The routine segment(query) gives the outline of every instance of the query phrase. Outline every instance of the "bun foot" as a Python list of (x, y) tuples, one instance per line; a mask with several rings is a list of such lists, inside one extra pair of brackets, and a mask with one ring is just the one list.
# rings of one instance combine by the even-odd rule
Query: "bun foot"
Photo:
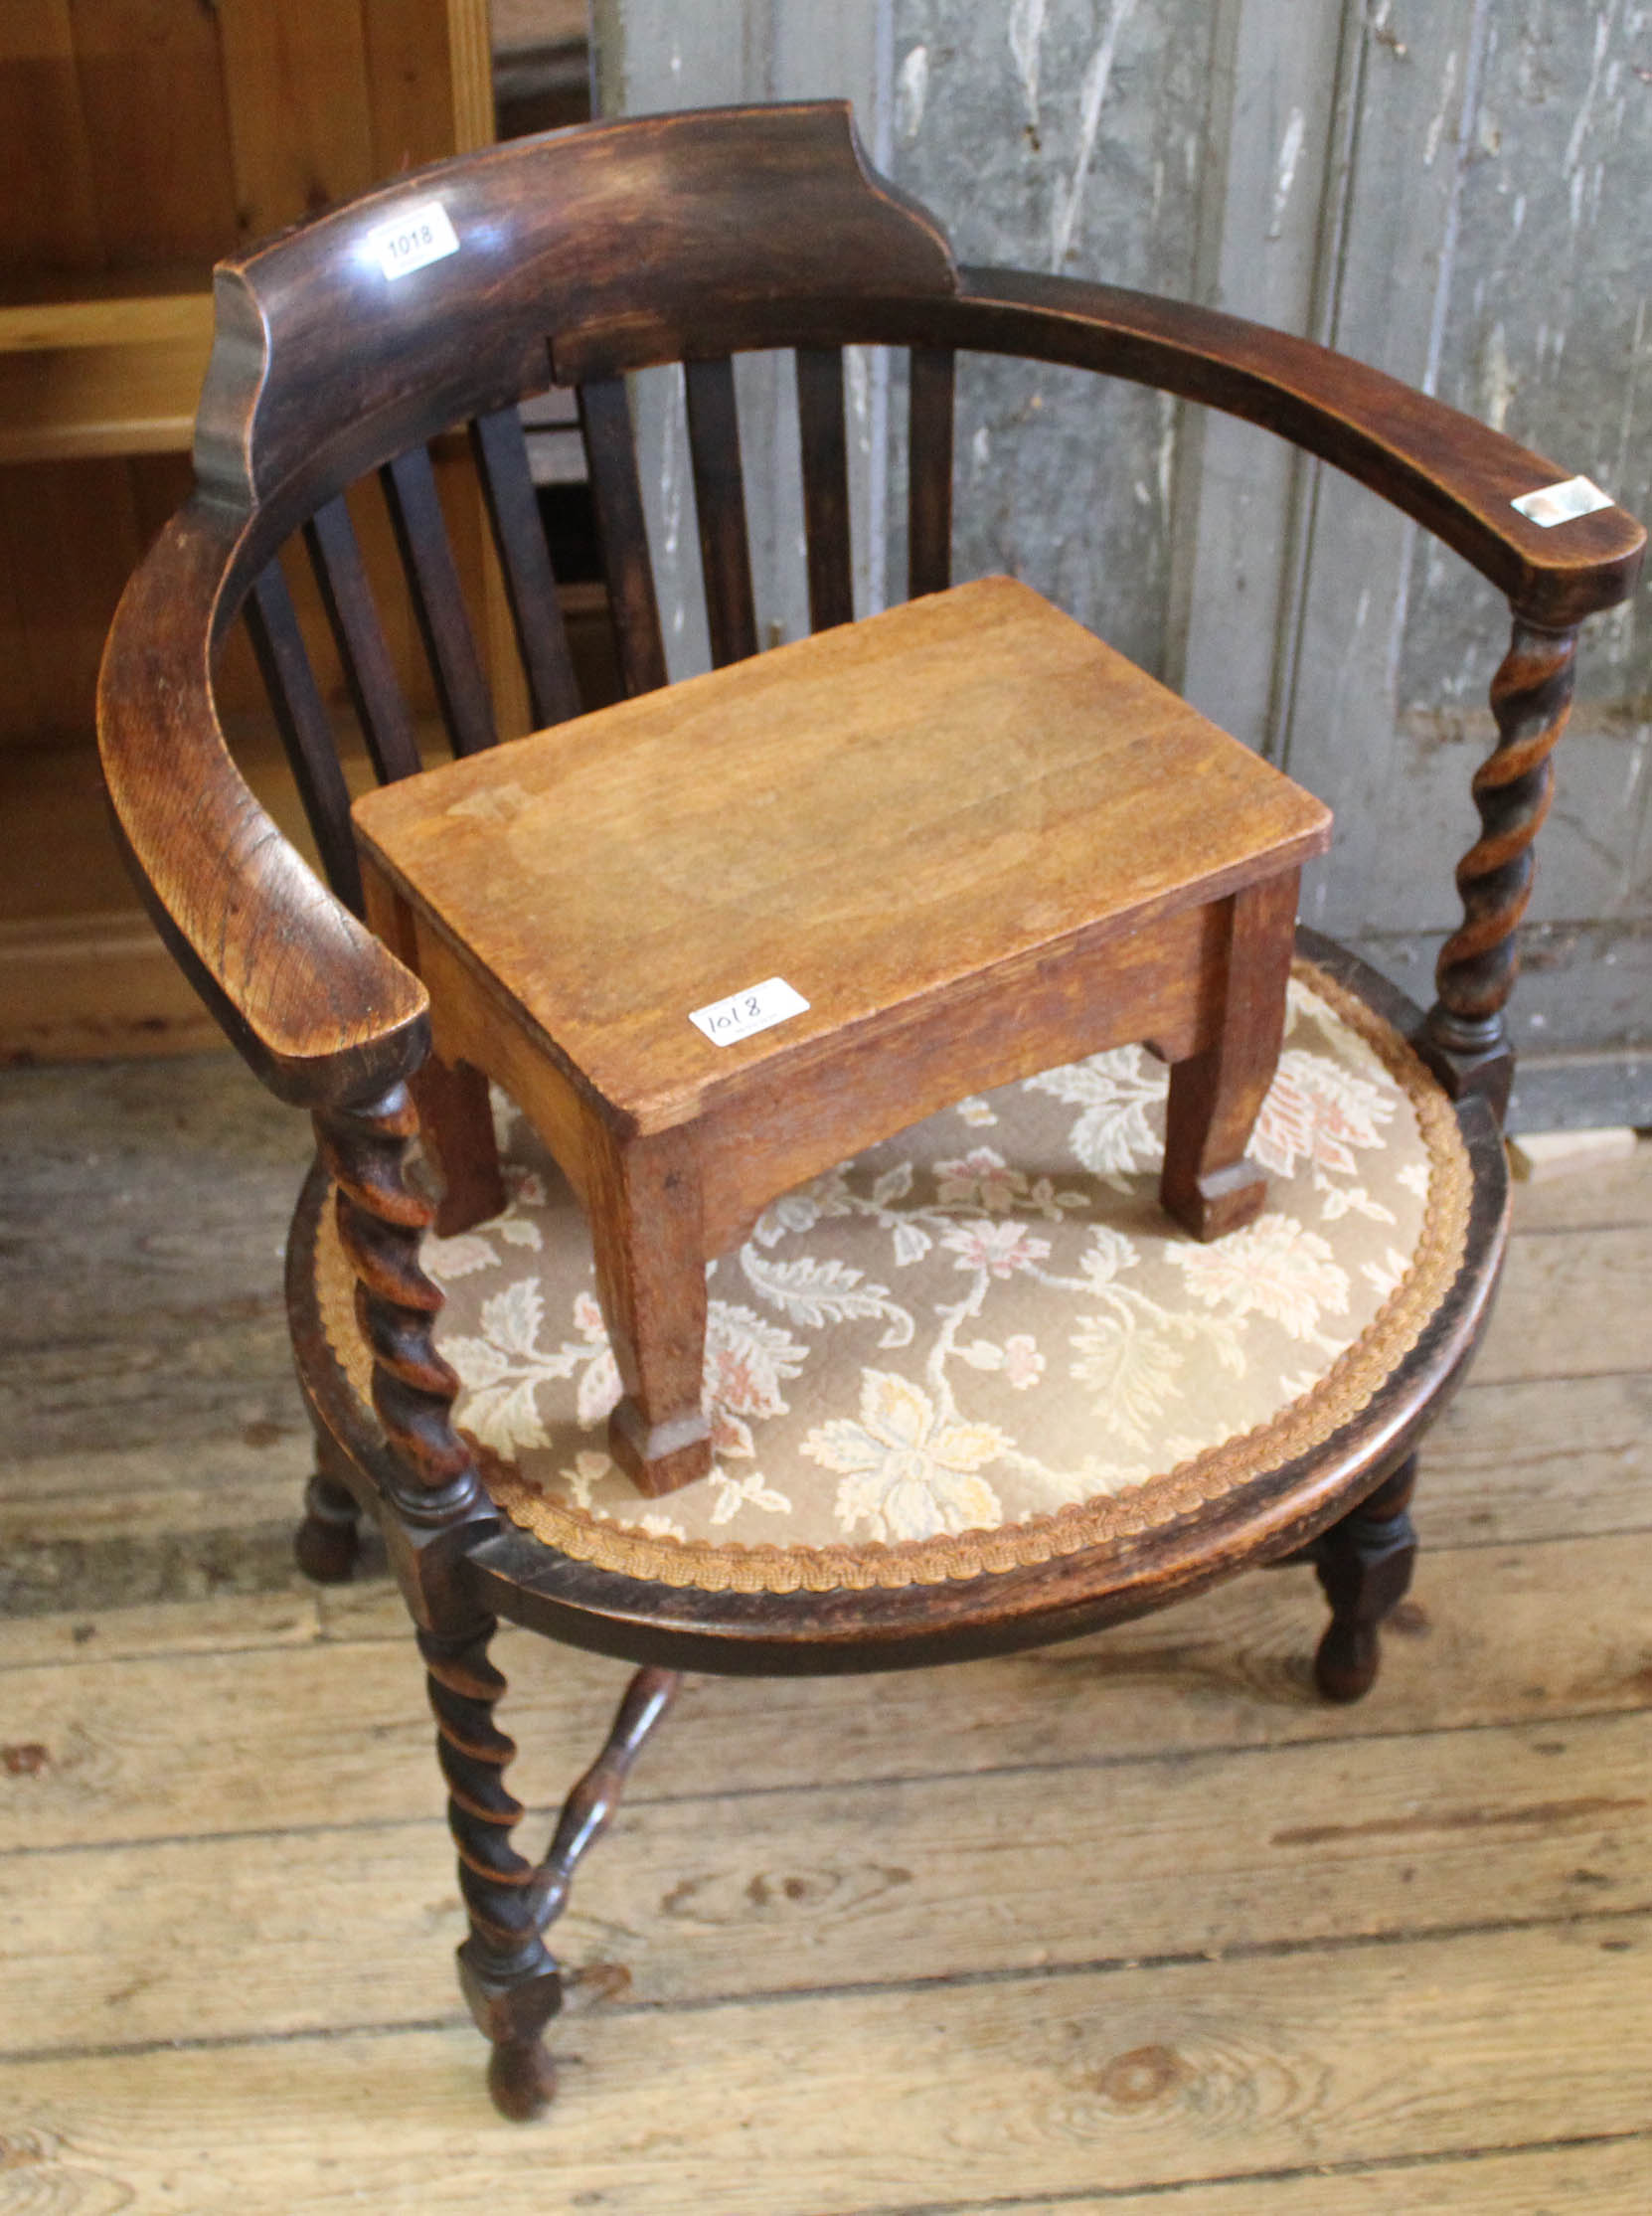
[(294, 1556), (301, 1571), (314, 1582), (322, 1584), (347, 1583), (354, 1574), (360, 1550), (359, 1507), (350, 1491), (318, 1471), (310, 1480), (305, 1494), (305, 1515), (294, 1536)]
[(1324, 1699), (1337, 1703), (1350, 1703), (1363, 1697), (1376, 1681), (1380, 1660), (1380, 1643), (1376, 1626), (1332, 1621), (1321, 1638), (1312, 1667), (1316, 1688)]
[(544, 2113), (554, 2098), (557, 2082), (555, 2064), (540, 2039), (528, 2043), (493, 2046), (488, 2067), (488, 2085), (495, 2107), (507, 2120), (527, 2123)]

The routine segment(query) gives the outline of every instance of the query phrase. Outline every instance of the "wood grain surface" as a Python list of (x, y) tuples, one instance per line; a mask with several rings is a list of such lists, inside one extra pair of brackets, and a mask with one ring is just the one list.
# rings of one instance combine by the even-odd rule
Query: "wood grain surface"
[[(1109, 939), (1292, 866), (1327, 843), (1329, 811), (1027, 588), (1000, 578), (963, 586), (605, 711), (488, 756), (361, 796), (357, 832), (399, 887), (635, 1127), (653, 1130), (702, 1110), (740, 1076), (800, 1057), (815, 1041), (970, 978), (979, 968), (1056, 950), (1081, 931)], [(807, 998), (808, 1011), (730, 1047), (706, 1041), (688, 1013), (777, 974)]]

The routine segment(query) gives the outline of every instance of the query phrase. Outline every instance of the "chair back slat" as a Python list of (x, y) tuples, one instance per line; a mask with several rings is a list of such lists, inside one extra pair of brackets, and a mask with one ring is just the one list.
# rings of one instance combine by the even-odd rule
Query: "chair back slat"
[(475, 419), (470, 426), (473, 450), (502, 571), (536, 726), (550, 726), (579, 714), (581, 706), (532, 477), (521, 419), (514, 404)]
[(756, 652), (756, 631), (733, 362), (725, 357), (685, 363), (687, 414), (710, 641), (714, 665), (721, 667)]
[(844, 415), (843, 357), (840, 349), (798, 348), (796, 364), (811, 628), (818, 631), (853, 620), (853, 601), (847, 448)]
[(355, 711), (378, 777), (387, 783), (417, 771), (421, 766), (412, 720), (393, 662), (345, 499), (340, 495), (319, 508), (304, 527), (304, 540)]
[(418, 443), (388, 462), (379, 473), (407, 575), (411, 599), (429, 661), (439, 708), (455, 753), (464, 757), (493, 745), (497, 735), (489, 692), (464, 602), (427, 449)]
[(909, 392), (909, 596), (914, 597), (946, 590), (950, 584), (954, 423), (955, 357), (950, 349), (912, 348)]
[(627, 698), (664, 686), (667, 674), (637, 469), (630, 411), (622, 377), (590, 379), (578, 388), (580, 419), (622, 684)]
[(253, 585), (244, 608), (245, 621), (300, 798), (322, 862), (335, 893), (359, 916), (363, 906), (360, 869), (350, 821), (350, 800), (327, 712), (316, 681), (285, 580), (277, 563), (271, 561)]

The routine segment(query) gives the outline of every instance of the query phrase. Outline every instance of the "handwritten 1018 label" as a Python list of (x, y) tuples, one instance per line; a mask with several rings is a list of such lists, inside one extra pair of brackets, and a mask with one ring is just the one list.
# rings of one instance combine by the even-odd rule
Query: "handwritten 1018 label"
[(783, 979), (774, 977), (689, 1013), (691, 1021), (714, 1044), (727, 1047), (809, 1009), (810, 1003)]
[(437, 200), (405, 208), (392, 220), (375, 228), (366, 238), (366, 248), (388, 280), (395, 280), (458, 251), (460, 243), (442, 204)]

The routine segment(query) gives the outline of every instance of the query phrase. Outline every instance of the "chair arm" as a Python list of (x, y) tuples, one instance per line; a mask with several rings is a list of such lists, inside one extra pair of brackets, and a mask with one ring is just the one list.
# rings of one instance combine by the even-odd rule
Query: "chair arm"
[(1639, 570), (1646, 533), (1616, 506), (1547, 529), (1515, 510), (1513, 500), (1572, 474), (1475, 420), (1365, 365), (1304, 340), (1226, 314), (1132, 291), (1074, 279), (980, 267), (961, 270), (957, 344), (1036, 355), (1152, 385), (1256, 423), (1346, 471), (1434, 533), (1495, 585), (1527, 623), (1559, 630), (1629, 597)]
[(374, 1098), (417, 1066), (428, 1048), (427, 1000), (422, 987), (321, 884), (259, 804), (231, 761), (216, 715), (210, 681), (214, 646), (239, 605), (233, 588), (248, 567), (246, 519), (198, 497), (170, 523), (125, 590), (104, 654), (98, 687), (98, 730), (104, 776), (116, 834), (162, 936), (238, 1050), (278, 1097), (310, 1108)]

